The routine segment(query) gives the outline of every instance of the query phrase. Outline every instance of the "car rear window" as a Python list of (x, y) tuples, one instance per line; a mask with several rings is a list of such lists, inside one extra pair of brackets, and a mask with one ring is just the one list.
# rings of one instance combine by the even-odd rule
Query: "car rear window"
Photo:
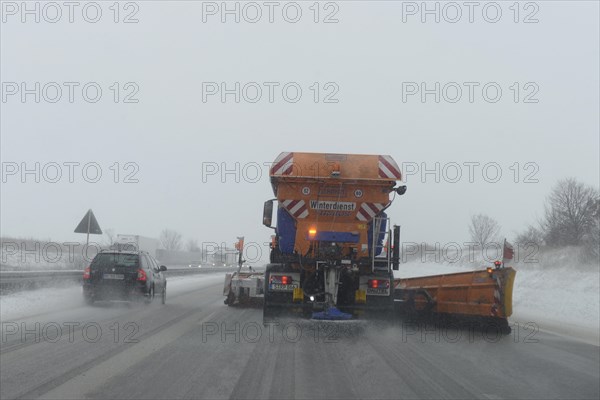
[(136, 254), (129, 254), (107, 253), (104, 254), (98, 254), (94, 259), (91, 265), (92, 268), (121, 267), (124, 268), (139, 268), (139, 256)]

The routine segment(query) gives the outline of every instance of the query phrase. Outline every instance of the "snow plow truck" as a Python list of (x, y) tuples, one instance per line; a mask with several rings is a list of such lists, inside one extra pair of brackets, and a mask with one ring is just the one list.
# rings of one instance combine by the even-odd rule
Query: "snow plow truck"
[[(259, 282), (263, 289), (253, 291), (256, 297), (263, 297), (263, 319), (266, 323), (280, 315), (296, 315), (318, 320), (347, 320), (384, 312), (397, 312), (423, 314), (434, 313), (482, 317), (504, 322), (512, 311), (512, 288), (515, 272), (512, 268), (490, 268), (480, 271), (406, 279), (395, 279), (394, 271), (399, 269), (400, 257), (400, 226), (391, 224), (386, 211), (396, 196), (406, 193), (406, 186), (397, 184), (402, 178), (400, 169), (392, 157), (384, 155), (335, 154), (283, 152), (274, 161), (270, 170), (270, 179), (275, 198), (265, 202), (263, 212), (263, 224), (275, 230), (271, 242), (270, 262)], [(231, 297), (231, 278), (226, 282), (224, 294)], [(276, 227), (273, 223), (274, 212), (277, 218)]]

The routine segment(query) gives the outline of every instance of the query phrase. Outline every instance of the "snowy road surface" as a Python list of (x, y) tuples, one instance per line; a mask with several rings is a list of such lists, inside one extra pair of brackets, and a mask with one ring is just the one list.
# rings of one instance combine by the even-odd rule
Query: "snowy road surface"
[(597, 345), (520, 325), (508, 336), (498, 337), (494, 334), (435, 327), (420, 331), (407, 324), (373, 327), (351, 335), (341, 331), (335, 336), (319, 333), (309, 324), (282, 323), (278, 328), (262, 327), (261, 310), (230, 308), (222, 303), (222, 273), (201, 276), (174, 278), (169, 281), (169, 297), (166, 306), (157, 301), (150, 305), (119, 303), (108, 303), (84, 306), (79, 287), (27, 292), (2, 299), (1, 321), (2, 327), (0, 398), (45, 398), (50, 399), (79, 398), (344, 398), (599, 398), (600, 349)]

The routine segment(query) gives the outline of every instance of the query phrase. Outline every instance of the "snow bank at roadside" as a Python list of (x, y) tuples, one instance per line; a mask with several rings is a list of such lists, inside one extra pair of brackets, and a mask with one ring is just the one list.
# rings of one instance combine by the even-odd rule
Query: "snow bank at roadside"
[(586, 339), (600, 346), (600, 273), (597, 266), (585, 266), (566, 263), (562, 266), (554, 268), (542, 268), (538, 266), (531, 268), (516, 266), (517, 272), (514, 289), (513, 300), (514, 311), (512, 320), (522, 323), (533, 321), (541, 328)]

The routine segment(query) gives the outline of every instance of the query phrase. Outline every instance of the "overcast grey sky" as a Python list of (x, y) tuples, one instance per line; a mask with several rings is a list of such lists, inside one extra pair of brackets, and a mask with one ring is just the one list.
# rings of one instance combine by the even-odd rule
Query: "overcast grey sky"
[[(471, 9), (462, 3), (427, 3), (431, 10), (438, 6), (439, 16), (422, 13), (421, 2), (321, 2), (277, 2), (273, 5), (237, 3), (240, 22), (231, 14), (222, 14), (221, 3), (148, 1), (120, 3), (117, 12), (112, 2), (80, 2), (71, 10), (60, 1), (56, 7), (29, 1), (33, 14), (24, 13), (20, 2), (2, 2), (1, 47), (1, 154), (2, 160), (1, 235), (68, 240), (86, 240), (72, 231), (88, 208), (92, 208), (102, 228), (157, 238), (163, 228), (172, 228), (200, 242), (233, 242), (238, 235), (245, 235), (247, 241), (266, 242), (272, 232), (261, 226), (262, 201), (272, 197), (267, 165), (282, 151), (389, 154), (409, 173), (407, 195), (396, 199), (388, 214), (403, 227), (403, 241), (467, 242), (469, 216), (482, 212), (496, 219), (509, 239), (542, 214), (544, 198), (559, 178), (571, 177), (599, 186), (599, 9), (597, 1), (566, 2), (556, 1), (478, 3)], [(239, 173), (207, 175), (215, 165), (233, 170), (239, 162)], [(40, 162), (39, 184), (34, 174), (21, 176), (23, 166), (32, 169)], [(94, 164), (103, 172), (97, 183), (86, 182), (95, 178)], [(61, 166), (62, 177), (52, 184), (56, 170), (54, 162)], [(423, 168), (433, 170), (439, 162), (439, 174), (422, 175)], [(232, 92), (221, 99), (221, 82)], [(67, 163), (76, 163), (72, 181)], [(256, 165), (262, 165), (261, 177), (256, 177)], [(94, 104), (96, 87), (103, 93)], [(235, 82), (240, 82), (237, 104)], [(422, 88), (431, 90), (422, 99)]]

